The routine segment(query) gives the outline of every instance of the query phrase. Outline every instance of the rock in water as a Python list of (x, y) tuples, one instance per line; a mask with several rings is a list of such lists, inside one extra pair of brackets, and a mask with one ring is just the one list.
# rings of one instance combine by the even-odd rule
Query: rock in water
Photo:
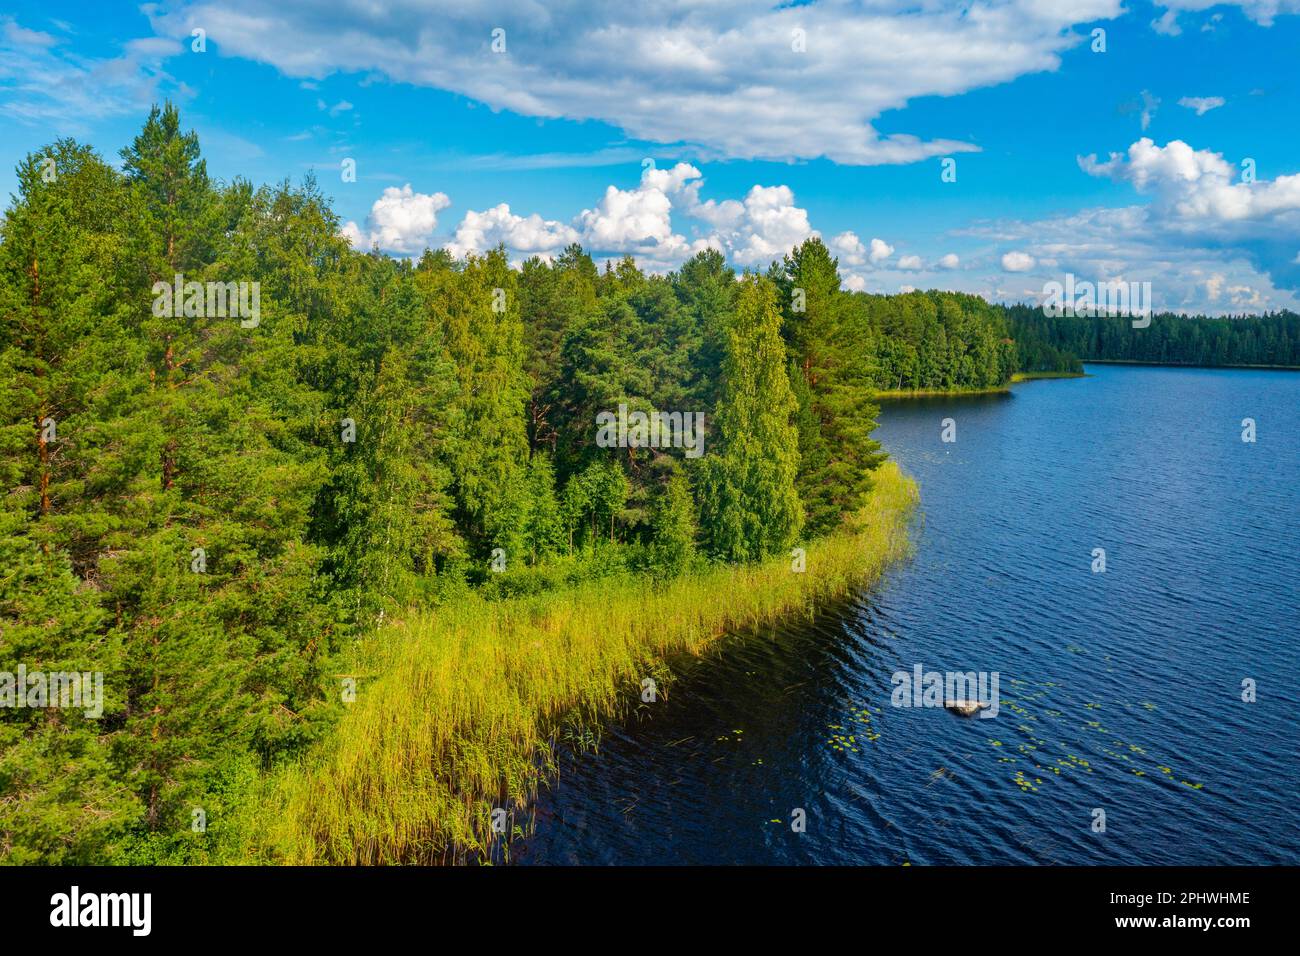
[(973, 716), (981, 710), (987, 708), (988, 705), (977, 700), (956, 699), (945, 701), (945, 707), (963, 716)]

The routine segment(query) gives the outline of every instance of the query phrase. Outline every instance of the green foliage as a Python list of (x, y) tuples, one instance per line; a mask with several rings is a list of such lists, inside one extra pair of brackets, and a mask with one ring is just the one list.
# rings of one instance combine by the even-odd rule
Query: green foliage
[(1263, 315), (1215, 318), (1164, 313), (1152, 315), (1148, 326), (1135, 328), (1131, 317), (1103, 316), (1085, 317), (1047, 316), (1038, 308), (1021, 305), (1006, 309), (1021, 351), (1023, 369), (1034, 371), (1081, 371), (1080, 358), (1158, 364), (1213, 366), (1267, 366), (1300, 367), (1300, 315), (1285, 311)]
[(871, 472), (884, 460), (879, 444), (871, 438), (878, 410), (872, 401), (877, 364), (876, 336), (860, 298), (843, 292), (836, 262), (819, 238), (811, 238), (793, 251), (773, 273), (784, 309), (784, 333), (792, 359), (790, 375), (798, 405), (796, 416), (801, 456), (797, 486), (805, 508), (808, 532), (815, 535), (831, 530), (845, 515), (856, 513), (870, 488)]
[(444, 328), (445, 343), (459, 386), (446, 443), (458, 518), (472, 547), (482, 555), (499, 546), (512, 555), (523, 551), (518, 532), (524, 508), (521, 493), (528, 448), (526, 425), (522, 413), (531, 389), (524, 369), (525, 347), (515, 274), (509, 267), (503, 250), (498, 249), (483, 257), (471, 256), (460, 271), (438, 270), (427, 273), (428, 300)]
[(681, 474), (673, 474), (668, 478), (656, 503), (653, 520), (654, 531), (653, 558), (656, 569), (662, 573), (676, 574), (688, 569), (695, 562), (698, 531), (694, 504), (687, 481)]
[(558, 553), (564, 544), (564, 526), (559, 502), (556, 495), (554, 471), (549, 456), (540, 450), (529, 461), (527, 475), (527, 493), (525, 497), (525, 516), (523, 524), (523, 539), (531, 563), (535, 564)]
[(742, 561), (762, 559), (783, 551), (793, 542), (804, 524), (803, 510), (795, 484), (799, 464), (798, 433), (791, 421), (798, 405), (787, 378), (785, 345), (781, 337), (781, 317), (776, 304), (776, 288), (767, 279), (748, 275), (741, 282), (734, 313), (728, 322), (721, 395), (714, 422), (717, 434), (713, 452), (704, 459), (702, 522), (711, 553), (724, 559)]
[(980, 390), (1005, 386), (1017, 370), (1017, 353), (1001, 309), (976, 296), (960, 293), (931, 291), (892, 296), (856, 295), (865, 308), (870, 325), (880, 338), (875, 383), (879, 390)]
[[(842, 292), (835, 263), (818, 240), (803, 244), (764, 278), (737, 278), (718, 251), (701, 252), (668, 276), (646, 275), (629, 256), (601, 270), (580, 246), (512, 269), (502, 248), (458, 262), (447, 250), (427, 250), (416, 264), (350, 248), (318, 184), (216, 182), (208, 176), (197, 139), (170, 104), (153, 109), (116, 170), (87, 146), (63, 139), (18, 164), (18, 190), (0, 228), (0, 674), (18, 668), (103, 674), (104, 710), (97, 718), (66, 708), (0, 709), (0, 858), (10, 862), (197, 863), (239, 858), (252, 836), (249, 809), (263, 780), (325, 744), (344, 711), (339, 676), (356, 674), (365, 645), (392, 622), (430, 604), (452, 609), (616, 579), (633, 588), (706, 573), (702, 556), (744, 562), (782, 553), (802, 532), (823, 533), (862, 507), (879, 460), (872, 395), (906, 359), (956, 387), (1009, 376), (1003, 319), (970, 297), (908, 296), (902, 304)], [(673, 445), (598, 447), (596, 415), (627, 409), (704, 416), (704, 458)], [(204, 296), (162, 308), (180, 274), (184, 282), (257, 284), (258, 320), (207, 310)], [(808, 290), (807, 311), (789, 309), (794, 286)], [(493, 549), (505, 549), (506, 571), (489, 568)], [(193, 829), (194, 810), (203, 809), (207, 829)]]

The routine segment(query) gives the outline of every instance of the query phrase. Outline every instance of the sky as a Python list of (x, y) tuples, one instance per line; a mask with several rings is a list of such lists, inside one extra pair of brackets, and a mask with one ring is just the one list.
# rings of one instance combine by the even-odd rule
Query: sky
[(1040, 301), (1053, 280), (1150, 282), (1155, 309), (1229, 315), (1300, 306), (1300, 0), (1168, 0), (1156, 4), (1123, 0), (823, 0), (777, 4), (714, 0), (621, 3), (380, 0), (181, 0), (140, 5), (103, 0), (7, 0), (0, 27), (0, 195), (16, 191), (15, 164), (60, 136), (88, 142), (114, 164), (156, 103), (171, 99), (198, 134), (213, 177), (273, 183), (314, 173), (354, 245), (408, 257), (444, 245), (460, 255), (506, 245), (512, 260), (553, 255), (575, 240), (600, 260), (631, 254), (648, 271), (667, 272), (703, 248), (720, 248), (736, 268), (762, 268), (813, 234), (837, 255), (846, 288), (889, 293), (927, 287), (973, 292), (995, 301)]

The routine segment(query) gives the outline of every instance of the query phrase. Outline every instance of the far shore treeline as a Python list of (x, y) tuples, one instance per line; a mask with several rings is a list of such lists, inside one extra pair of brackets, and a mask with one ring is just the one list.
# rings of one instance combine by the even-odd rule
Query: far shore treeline
[(1046, 316), (1041, 309), (1019, 304), (1004, 309), (1018, 345), (1022, 372), (1081, 372), (1081, 360), (1173, 365), (1300, 368), (1300, 314), (1284, 311), (1256, 316), (1212, 317), (1157, 313), (1135, 322), (1131, 317), (1103, 316)]
[[(503, 249), (459, 261), (439, 250), (410, 261), (352, 249), (318, 184), (263, 186), (214, 180), (172, 106), (155, 108), (115, 169), (88, 146), (64, 139), (25, 159), (0, 234), (0, 671), (102, 673), (103, 714), (44, 706), (0, 707), (0, 860), (11, 862), (185, 862), (196, 854), (195, 807), (230, 807), (260, 773), (293, 761), (329, 733), (345, 707), (338, 684), (348, 646), (409, 609), (538, 593), (625, 575), (667, 579), (770, 558), (832, 531), (864, 505), (883, 454), (874, 439), (878, 391), (1000, 389), (1019, 371), (1078, 371), (1078, 357), (1300, 365), (1295, 315), (1243, 322), (1158, 320), (1145, 333), (1123, 331), (1116, 320), (1052, 320), (968, 295), (934, 291), (885, 296), (843, 292), (836, 262), (819, 239), (809, 239), (763, 273), (736, 275), (716, 250), (698, 254), (669, 275), (645, 275), (630, 257), (601, 269), (580, 246), (512, 268)], [(627, 410), (704, 415), (704, 454), (696, 459), (675, 445), (602, 447), (596, 416)], [(157, 304), (156, 284), (183, 291), (175, 277), (241, 292), (258, 314)]]

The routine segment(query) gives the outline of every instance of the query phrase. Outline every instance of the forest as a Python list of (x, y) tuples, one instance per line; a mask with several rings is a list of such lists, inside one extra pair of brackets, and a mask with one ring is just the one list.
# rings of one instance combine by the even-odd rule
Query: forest
[[(557, 593), (594, 582), (674, 581), (701, 603), (720, 568), (760, 563), (836, 533), (865, 507), (885, 457), (874, 438), (879, 390), (1004, 388), (1021, 366), (1078, 365), (1075, 357), (1300, 362), (1297, 316), (1269, 316), (1255, 324), (1159, 317), (1142, 336), (1102, 322), (1055, 320), (946, 291), (876, 296), (843, 291), (835, 258), (813, 237), (761, 272), (736, 274), (718, 251), (701, 252), (667, 275), (645, 274), (630, 257), (600, 266), (582, 247), (512, 265), (503, 248), (458, 260), (438, 249), (411, 260), (351, 249), (318, 182), (264, 186), (209, 177), (198, 140), (171, 105), (155, 107), (115, 168), (88, 145), (64, 138), (24, 160), (0, 234), (0, 673), (102, 673), (103, 714), (41, 706), (0, 706), (0, 859), (10, 863), (181, 862), (205, 857), (195, 807), (231, 816), (262, 775), (293, 764), (328, 738), (346, 710), (356, 648), (385, 623), (429, 607), (491, 619), (493, 603)], [(596, 422), (618, 411), (702, 415), (705, 454), (661, 442), (600, 443)], [(189, 289), (230, 292), (219, 309)]]
[(1022, 370), (1067, 371), (1069, 362), (1076, 359), (1172, 365), (1300, 367), (1300, 315), (1286, 311), (1256, 315), (1212, 317), (1162, 313), (1151, 315), (1149, 327), (1134, 327), (1130, 318), (1109, 316), (1048, 317), (1040, 309), (1020, 304), (1007, 309), (1008, 320), (1021, 346)]
[[(915, 294), (898, 303), (842, 292), (835, 259), (813, 238), (760, 274), (736, 275), (718, 252), (702, 252), (670, 275), (645, 275), (629, 257), (601, 268), (578, 246), (512, 267), (503, 249), (457, 261), (440, 249), (408, 261), (351, 249), (318, 183), (266, 186), (210, 178), (197, 141), (171, 105), (154, 109), (115, 169), (88, 145), (62, 139), (22, 163), (0, 241), (0, 474), (0, 670), (103, 674), (103, 715), (29, 706), (0, 709), (0, 851), (9, 862), (144, 861), (185, 858), (192, 805), (214, 806), (258, 772), (296, 758), (327, 734), (343, 710), (336, 674), (352, 643), (406, 609), (545, 592), (615, 575), (672, 577), (769, 557), (832, 530), (861, 507), (883, 456), (873, 437), (877, 384), (985, 384), (1008, 379), (1014, 360), (995, 314), (970, 297)], [(636, 412), (703, 413), (708, 453), (693, 461), (682, 447), (600, 447), (595, 421), (623, 404)], [(257, 289), (256, 319), (238, 317), (234, 285)], [(230, 288), (231, 308), (211, 309), (199, 289)]]

